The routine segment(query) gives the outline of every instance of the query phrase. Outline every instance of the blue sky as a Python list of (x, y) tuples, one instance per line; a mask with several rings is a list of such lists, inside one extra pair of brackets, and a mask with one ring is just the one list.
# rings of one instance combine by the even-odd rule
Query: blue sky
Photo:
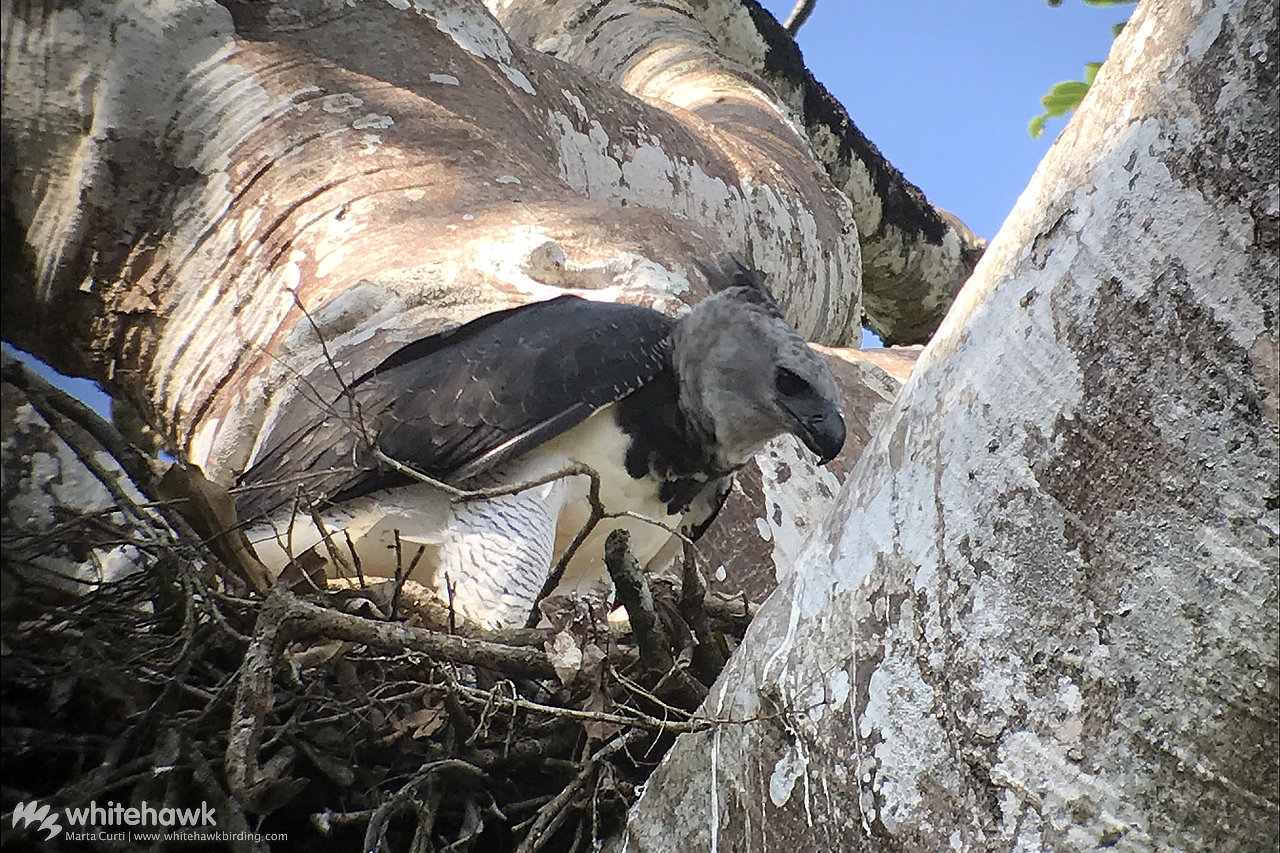
[[(1039, 100), (1055, 82), (1082, 78), (1084, 62), (1105, 60), (1112, 41), (1111, 26), (1127, 18), (1134, 7), (1094, 8), (1078, 0), (1064, 0), (1059, 8), (1051, 8), (1042, 0), (820, 0), (796, 39), (812, 73), (845, 107), (854, 123), (907, 178), (922, 189), (934, 203), (952, 211), (980, 236), (991, 239), (1066, 120), (1051, 119), (1040, 141), (1027, 134), (1027, 122), (1041, 111)], [(792, 9), (792, 0), (760, 0), (781, 21)]]

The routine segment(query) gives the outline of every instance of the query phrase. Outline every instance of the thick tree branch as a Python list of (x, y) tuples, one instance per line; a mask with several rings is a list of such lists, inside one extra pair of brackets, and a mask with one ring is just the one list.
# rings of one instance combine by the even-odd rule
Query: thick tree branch
[[(679, 826), (714, 831), (719, 846), (921, 850), (1000, 847), (1266, 850), (1280, 840), (1280, 807), (1273, 782), (1280, 752), (1274, 710), (1280, 697), (1277, 663), (1280, 502), (1273, 477), (1280, 420), (1276, 299), (1280, 263), (1274, 225), (1280, 163), (1280, 110), (1271, 85), (1280, 53), (1271, 3), (1237, 0), (1196, 7), (1170, 0), (1146, 0), (1126, 27), (1086, 97), (920, 361), (902, 397), (845, 484), (834, 511), (795, 559), (798, 567), (764, 606), (706, 703), (719, 714), (790, 708), (779, 724), (747, 725), (731, 739), (714, 730), (681, 737), (631, 813), (624, 845), (632, 852), (665, 850), (672, 814), (697, 815)], [(844, 779), (839, 803), (814, 792)]]
[(817, 4), (817, 0), (798, 0), (783, 25), (785, 30), (794, 38), (799, 30), (811, 15)]

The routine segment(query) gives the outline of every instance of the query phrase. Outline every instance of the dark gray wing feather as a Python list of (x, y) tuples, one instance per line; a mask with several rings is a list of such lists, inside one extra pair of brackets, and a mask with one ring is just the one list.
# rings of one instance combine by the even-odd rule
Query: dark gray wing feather
[[(458, 482), (498, 466), (582, 422), (596, 410), (625, 396), (670, 369), (669, 340), (673, 320), (651, 309), (565, 296), (490, 314), (455, 329), (414, 342), (398, 350), (350, 386), (369, 437), (386, 455), (435, 478)], [(351, 418), (315, 413), (311, 422), (267, 443), (267, 449), (239, 481), (245, 490), (236, 501), (243, 521), (264, 514), (288, 502), (298, 481), (310, 492), (338, 501), (409, 481), (405, 476), (378, 465)], [(330, 411), (347, 412), (349, 401), (337, 400)], [(298, 422), (298, 418), (281, 417), (281, 423)]]

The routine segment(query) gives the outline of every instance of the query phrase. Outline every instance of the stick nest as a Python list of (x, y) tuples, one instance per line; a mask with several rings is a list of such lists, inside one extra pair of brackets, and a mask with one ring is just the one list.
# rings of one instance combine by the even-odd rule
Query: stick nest
[[(223, 849), (558, 851), (594, 850), (621, 831), (628, 807), (677, 734), (717, 725), (695, 712), (750, 618), (745, 603), (708, 600), (692, 549), (687, 549), (684, 577), (659, 582), (642, 575), (619, 533), (610, 538), (608, 562), (635, 629), (609, 623), (597, 602), (552, 597), (541, 603), (548, 627), (485, 632), (463, 626), (423, 589), (390, 583), (297, 593), (276, 588), (254, 595), (211, 554), (157, 521), (140, 546), (148, 569), (76, 590), (40, 564), (40, 548), (66, 548), (67, 535), (118, 537), (120, 528), (87, 515), (66, 520), (58, 537), (6, 541), (0, 625), (3, 643), (3, 839), (5, 846), (34, 838), (9, 820), (14, 804), (34, 800), (58, 810), (95, 803), (214, 808), (219, 829), (239, 835)], [(132, 506), (115, 520), (146, 519), (153, 507)], [(143, 845), (101, 842), (101, 849), (147, 849)]]

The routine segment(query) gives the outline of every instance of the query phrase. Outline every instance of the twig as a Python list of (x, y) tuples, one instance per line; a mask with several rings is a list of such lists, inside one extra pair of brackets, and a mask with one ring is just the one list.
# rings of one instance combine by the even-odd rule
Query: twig
[[(291, 485), (300, 485), (309, 480), (323, 479), (337, 473), (353, 474), (365, 470), (354, 466), (350, 467), (337, 466), (327, 467), (322, 470), (305, 472), (275, 479), (258, 481), (250, 484), (238, 485), (232, 487), (227, 490), (230, 494), (235, 495), (245, 494), (266, 489), (277, 489), (282, 486)], [(239, 522), (243, 526), (248, 526), (253, 520)]]
[(640, 732), (631, 730), (617, 735), (607, 744), (595, 752), (586, 762), (575, 778), (545, 806), (540, 809), (524, 839), (514, 853), (536, 853), (549, 841), (568, 814), (569, 807), (590, 778), (594, 777), (603, 761), (615, 752), (626, 747), (640, 736)]
[(603, 514), (605, 519), (622, 518), (632, 518), (661, 529), (680, 541), (686, 546), (696, 548), (696, 543), (676, 527), (647, 515), (637, 512), (625, 510)]
[(184, 736), (182, 743), (191, 761), (193, 777), (203, 790), (207, 798), (217, 804), (217, 812), (221, 818), (222, 828), (227, 829), (234, 833), (239, 838), (231, 842), (231, 849), (237, 853), (260, 853), (267, 848), (252, 841), (253, 835), (250, 831), (250, 826), (241, 805), (235, 798), (227, 797), (219, 783), (215, 772), (201, 753), (197, 745), (189, 742)]
[(377, 648), (415, 651), (436, 660), (478, 666), (526, 678), (555, 678), (555, 672), (545, 652), (535, 648), (509, 646), (412, 627), (398, 623), (378, 621), (340, 612), (308, 602), (282, 590), (274, 590), (272, 597), (280, 600), (295, 636), (317, 635), (359, 643)]
[(536, 627), (541, 618), (539, 603), (558, 587), (571, 560), (600, 521), (604, 518), (605, 512), (600, 496), (600, 480), (597, 472), (586, 466), (572, 466), (583, 470), (579, 473), (584, 473), (590, 476), (588, 499), (590, 510), (589, 516), (550, 572), (535, 598), (529, 615), (524, 626), (530, 628)]
[(574, 464), (529, 480), (509, 485), (471, 490), (463, 489), (428, 475), (389, 456), (376, 445), (371, 445), (371, 451), (375, 458), (398, 473), (424, 484), (432, 486), (444, 492), (456, 501), (483, 500), (522, 492), (535, 487), (576, 475), (587, 475), (598, 481), (598, 476), (594, 470), (584, 465)]
[(313, 523), (317, 529), (334, 564), (349, 577), (352, 572), (351, 566), (342, 555), (334, 543), (325, 523), (314, 503), (308, 502), (307, 507)]
[(419, 786), (444, 770), (460, 770), (483, 779), (485, 775), (481, 769), (461, 759), (442, 759), (426, 763), (408, 782), (392, 795), (372, 813), (364, 838), (362, 851), (376, 851), (382, 849), (387, 824), (394, 813), (406, 804)]
[(661, 687), (664, 679), (671, 678), (682, 695), (681, 700), (693, 706), (700, 704), (707, 694), (707, 687), (691, 676), (672, 656), (670, 637), (657, 615), (652, 593), (646, 577), (629, 547), (630, 534), (624, 529), (616, 529), (608, 535), (605, 545), (605, 562), (615, 587), (619, 601), (625, 606), (640, 649), (640, 659), (646, 670), (659, 681), (656, 687)]
[(366, 445), (371, 445), (372, 443), (364, 424), (360, 405), (352, 389), (342, 377), (337, 365), (330, 352), (323, 333), (309, 312), (303, 304), (296, 290), (290, 290), (294, 303), (302, 313), (317, 336), (326, 362), (341, 389), (341, 396), (347, 399), (349, 417), (359, 430), (361, 437)]
[(157, 478), (151, 462), (112, 425), (83, 403), (58, 389), (26, 368), (23, 364), (6, 352), (0, 359), (0, 376), (7, 382), (20, 389), (31, 403), (43, 416), (48, 412), (57, 413), (79, 426), (116, 461), (134, 484), (145, 494), (154, 495)]
[(611, 674), (622, 686), (632, 693), (643, 698), (661, 708), (664, 712), (672, 715), (681, 720), (687, 720), (692, 719), (692, 712), (670, 705), (646, 689), (636, 681), (627, 677), (615, 667), (610, 667)]
[(446, 715), (453, 728), (456, 740), (469, 746), (474, 742), (476, 729), (472, 724), (461, 704), (455, 689), (457, 681), (447, 667), (440, 668), (445, 676), (446, 684), (451, 688), (444, 692), (443, 700)]
[[(31, 371), (7, 353), (0, 355), (0, 378), (22, 391), (28, 400), (83, 464), (114, 498), (118, 509), (136, 520), (140, 529), (166, 550), (174, 552), (184, 543), (201, 543), (201, 538), (177, 509), (165, 501), (157, 501), (158, 479), (151, 461), (135, 447), (112, 425), (83, 403), (58, 389)], [(94, 451), (86, 442), (91, 442), (108, 453), (145, 501), (135, 501), (118, 477), (99, 462)], [(156, 589), (163, 595), (165, 586), (162, 578)], [(164, 526), (156, 524), (157, 516)]]
[(451, 579), (450, 574), (446, 571), (443, 575), (444, 586), (446, 595), (447, 628), (449, 634), (456, 634), (458, 622), (455, 601), (456, 583)]
[(366, 809), (344, 812), (336, 812), (327, 808), (322, 812), (313, 813), (310, 818), (311, 825), (324, 836), (330, 835), (334, 827), (337, 827), (360, 823), (367, 823), (374, 814), (377, 809)]
[[(478, 739), (488, 736), (489, 728), (502, 704), (507, 703), (511, 710), (511, 716), (513, 720), (518, 709), (511, 700), (515, 699), (517, 695), (515, 685), (508, 679), (504, 679), (496, 683), (488, 692), (488, 700), (481, 710), (480, 717), (471, 736), (464, 742), (469, 746), (473, 745)], [(458, 686), (455, 680), (453, 686)]]
[(707, 595), (704, 601), (704, 607), (710, 620), (714, 620), (723, 629), (741, 636), (759, 611), (759, 605), (749, 601), (744, 594), (740, 597), (730, 598), (718, 593), (712, 592)]
[(700, 680), (709, 685), (720, 674), (727, 660), (727, 649), (722, 647), (722, 640), (714, 635), (711, 630), (705, 606), (706, 586), (699, 568), (696, 549), (686, 543), (684, 547), (682, 584), (678, 607), (681, 615), (692, 632), (697, 644), (693, 651), (694, 665)]
[(600, 496), (600, 484), (598, 472), (586, 466), (573, 466), (584, 469), (576, 473), (585, 473), (591, 478), (588, 496), (590, 511), (587, 519), (551, 570), (535, 598), (533, 606), (525, 624), (526, 629), (536, 627), (542, 618), (538, 604), (558, 587), (571, 560), (600, 522), (606, 519), (626, 517), (634, 518), (662, 529), (691, 547), (695, 544), (679, 530), (651, 517), (631, 511), (606, 512)]
[[(5, 352), (3, 356), (3, 379), (24, 391), (28, 401), (47, 423), (52, 431), (110, 494), (116, 510), (134, 519), (139, 530), (152, 535), (157, 532), (145, 525), (145, 514), (120, 480), (130, 480), (139, 491), (155, 484), (154, 476), (144, 464), (137, 477), (121, 464), (121, 477), (99, 461), (95, 452), (99, 447), (112, 453), (103, 440), (110, 442), (106, 436), (113, 430), (96, 413), (59, 390), (43, 382)], [(156, 493), (152, 491), (148, 496), (153, 498)], [(85, 425), (96, 422), (93, 428)]]
[(290, 594), (274, 588), (260, 609), (252, 643), (245, 655), (236, 695), (226, 754), (226, 772), (232, 794), (253, 811), (262, 792), (263, 774), (258, 762), (264, 723), (274, 704), (272, 678), (277, 660), (290, 638), (288, 627)]
[(629, 547), (631, 534), (622, 528), (610, 532), (605, 543), (605, 563), (616, 589), (618, 600), (625, 606), (640, 649), (642, 663), (649, 669), (659, 675), (666, 673), (674, 666), (669, 636), (657, 616), (653, 596), (646, 577)]
[(426, 550), (426, 545), (419, 546), (407, 569), (403, 569), (403, 561), (402, 542), (399, 529), (393, 529), (396, 565), (395, 585), (392, 596), (388, 615), (389, 619), (395, 619), (404, 585), (413, 572), (424, 555)]
[(348, 551), (351, 557), (354, 568), (359, 584), (362, 589), (368, 587), (362, 569), (362, 562), (347, 529), (343, 527), (343, 534)]
[[(595, 722), (676, 734), (701, 731), (720, 721), (697, 718), (684, 721), (664, 721), (637, 710), (628, 708), (629, 714), (625, 715), (599, 711), (586, 711), (534, 702), (520, 697), (514, 697), (511, 701), (513, 706), (519, 709), (582, 722)], [(475, 704), (485, 705), (490, 699), (488, 691), (457, 684), (457, 689), (460, 696)]]

